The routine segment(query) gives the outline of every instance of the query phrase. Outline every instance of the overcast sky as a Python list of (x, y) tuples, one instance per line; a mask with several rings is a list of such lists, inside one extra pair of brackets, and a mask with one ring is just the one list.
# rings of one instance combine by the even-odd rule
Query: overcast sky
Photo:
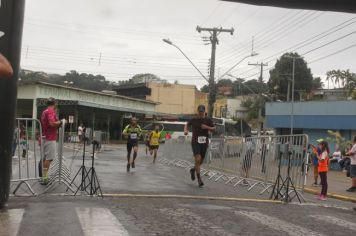
[(195, 26), (235, 28), (234, 36), (224, 32), (219, 37), (220, 43), (217, 48), (217, 57), (216, 74), (217, 78), (243, 58), (251, 54), (253, 36), (254, 38), (254, 49), (259, 55), (242, 61), (231, 73), (242, 78), (251, 79), (258, 78), (259, 67), (248, 66), (248, 62), (268, 62), (264, 75), (265, 82), (269, 77), (268, 69), (275, 65), (275, 59), (287, 51), (295, 51), (304, 56), (308, 62), (314, 76), (325, 76), (327, 71), (333, 69), (349, 69), (356, 73), (356, 16), (351, 14), (296, 10), (255, 6), (210, 0), (58, 0), (26, 0), (26, 9), (22, 56), (22, 68), (62, 74), (70, 70), (104, 75), (107, 79), (113, 81), (126, 80), (138, 73), (153, 73), (164, 79), (187, 84), (194, 84), (200, 87), (206, 83), (199, 74), (180, 53), (176, 48), (162, 42), (162, 38), (168, 38), (181, 48), (194, 62), (204, 74), (208, 75), (208, 66), (211, 50), (211, 45), (205, 45), (201, 37), (210, 35), (206, 32), (199, 34)]

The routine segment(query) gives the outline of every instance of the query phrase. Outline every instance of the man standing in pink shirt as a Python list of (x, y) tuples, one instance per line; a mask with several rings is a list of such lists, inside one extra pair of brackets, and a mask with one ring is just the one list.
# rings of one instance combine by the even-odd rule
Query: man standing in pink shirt
[(48, 183), (48, 170), (51, 163), (56, 155), (56, 151), (57, 129), (61, 126), (61, 122), (58, 118), (55, 110), (56, 102), (52, 97), (47, 100), (47, 109), (42, 112), (41, 119), (42, 130), (43, 142), (44, 155), (43, 166), (43, 183), (46, 184)]

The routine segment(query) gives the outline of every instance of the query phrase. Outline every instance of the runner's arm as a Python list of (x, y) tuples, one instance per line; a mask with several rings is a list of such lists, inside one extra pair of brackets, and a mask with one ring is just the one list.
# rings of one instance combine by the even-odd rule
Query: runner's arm
[(184, 135), (188, 135), (189, 131), (188, 126), (190, 122), (187, 122), (184, 127)]
[(129, 125), (127, 125), (124, 129), (122, 133), (125, 137), (126, 136), (128, 135)]
[(202, 124), (201, 128), (204, 129), (206, 129), (210, 131), (210, 132), (214, 132), (216, 129), (216, 128), (211, 120), (209, 120), (209, 124), (205, 125), (207, 124)]

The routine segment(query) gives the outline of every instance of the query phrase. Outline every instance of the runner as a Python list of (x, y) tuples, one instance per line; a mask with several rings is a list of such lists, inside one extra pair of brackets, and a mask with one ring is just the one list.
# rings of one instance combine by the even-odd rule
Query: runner
[(195, 178), (195, 172), (198, 179), (198, 184), (201, 188), (204, 184), (201, 178), (200, 173), (200, 167), (203, 163), (208, 146), (209, 139), (208, 141), (209, 132), (215, 131), (215, 127), (212, 120), (206, 116), (205, 109), (205, 105), (198, 105), (198, 113), (197, 117), (195, 117), (188, 121), (184, 128), (184, 135), (188, 135), (189, 131), (188, 127), (192, 127), (192, 148), (195, 160), (195, 167), (190, 170), (191, 178), (194, 182)]
[(157, 152), (159, 148), (159, 143), (161, 136), (160, 126), (159, 125), (155, 125), (154, 131), (151, 132), (149, 136), (150, 151), (151, 157), (153, 153), (153, 163), (155, 163), (157, 156)]
[[(130, 164), (132, 168), (135, 168), (135, 162), (137, 155), (138, 149), (138, 145), (139, 137), (141, 136), (142, 132), (142, 131), (140, 127), (137, 123), (137, 119), (134, 117), (131, 118), (131, 123), (124, 128), (123, 135), (127, 137), (128, 137), (127, 144), (127, 161), (128, 159), (127, 168), (127, 172), (131, 171), (130, 170)], [(132, 148), (134, 152), (133, 155), (133, 160), (131, 163), (130, 159), (132, 150)]]
[(145, 131), (144, 138), (145, 145), (145, 149), (146, 157), (148, 157), (148, 151), (150, 150), (150, 146), (149, 135), (150, 135), (149, 131)]

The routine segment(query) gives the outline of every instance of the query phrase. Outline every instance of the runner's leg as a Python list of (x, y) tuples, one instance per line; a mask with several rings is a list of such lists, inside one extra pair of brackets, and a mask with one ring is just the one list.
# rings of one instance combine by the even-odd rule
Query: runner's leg
[(133, 152), (134, 150), (133, 157), (132, 168), (135, 168), (135, 161), (137, 157), (138, 150), (138, 146), (137, 145), (133, 147)]
[(127, 162), (128, 160), (127, 165), (127, 171), (130, 171), (130, 160), (132, 149), (133, 148), (131, 144), (129, 143), (127, 143)]
[(153, 163), (155, 163), (157, 155), (157, 153), (158, 149), (156, 147), (154, 150)]

